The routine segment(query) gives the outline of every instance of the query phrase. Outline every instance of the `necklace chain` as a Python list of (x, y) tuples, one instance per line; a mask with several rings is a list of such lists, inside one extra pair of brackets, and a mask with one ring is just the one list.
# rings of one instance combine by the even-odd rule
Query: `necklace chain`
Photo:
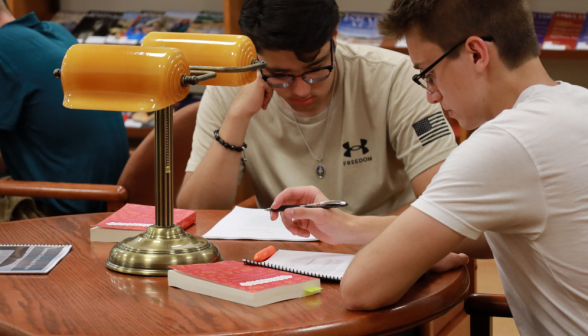
[(305, 138), (294, 113), (293, 113), (292, 109), (290, 109), (298, 130), (308, 150), (313, 158), (320, 163), (324, 157), (327, 139), (327, 134), (329, 129), (330, 113), (331, 106), (335, 90), (335, 86), (337, 82), (337, 71), (335, 66), (335, 72), (333, 84), (331, 91), (331, 98), (329, 102), (327, 114), (327, 119), (325, 133), (323, 141), (323, 147), (322, 154), (320, 159), (315, 156)]

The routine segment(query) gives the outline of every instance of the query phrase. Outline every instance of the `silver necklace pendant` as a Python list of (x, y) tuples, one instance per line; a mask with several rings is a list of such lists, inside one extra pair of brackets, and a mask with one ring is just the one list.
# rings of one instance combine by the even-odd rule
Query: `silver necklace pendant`
[(325, 173), (325, 169), (322, 163), (319, 163), (316, 170), (317, 175), (319, 179), (322, 179), (324, 177)]

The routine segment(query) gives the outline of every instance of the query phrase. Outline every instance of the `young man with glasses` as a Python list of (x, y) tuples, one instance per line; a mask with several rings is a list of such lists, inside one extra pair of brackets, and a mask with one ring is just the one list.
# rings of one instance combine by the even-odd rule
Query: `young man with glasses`
[[(449, 156), (424, 194), (394, 221), (376, 217), (355, 217), (336, 210), (294, 208), (284, 211), (283, 223), (294, 233), (306, 237), (309, 233), (331, 244), (357, 244), (366, 245), (356, 256), (341, 282), (341, 291), (348, 309), (373, 309), (396, 302), (425, 271), (450, 251), (466, 253), (476, 258), (495, 258), (512, 314), (522, 335), (588, 335), (588, 199), (586, 195), (588, 187), (588, 90), (568, 83), (553, 81), (542, 66), (531, 14), (524, 0), (395, 0), (381, 27), (387, 35), (406, 36), (410, 56), (415, 67), (424, 71), (413, 78), (432, 104), (438, 103), (466, 129), (477, 129), (475, 133)], [(278, 196), (273, 205), (319, 202), (328, 199), (313, 187), (290, 188)]]
[(394, 211), (400, 212), (425, 190), (441, 163), (456, 146), (454, 137), (439, 105), (430, 105), (410, 79), (416, 72), (405, 55), (375, 47), (337, 44), (336, 39), (339, 11), (335, 0), (249, 0), (244, 2), (239, 23), (242, 30), (255, 43), (260, 59), (267, 62), (267, 68), (261, 71), (256, 82), (241, 88), (208, 87), (200, 104), (191, 157), (182, 189), (178, 197), (178, 205), (185, 208), (230, 209), (233, 205), (241, 170), (246, 170), (252, 178), (259, 207), (269, 207), (277, 194), (287, 187), (313, 184), (318, 186), (331, 198), (347, 201), (350, 205), (344, 210), (354, 214), (385, 215)]

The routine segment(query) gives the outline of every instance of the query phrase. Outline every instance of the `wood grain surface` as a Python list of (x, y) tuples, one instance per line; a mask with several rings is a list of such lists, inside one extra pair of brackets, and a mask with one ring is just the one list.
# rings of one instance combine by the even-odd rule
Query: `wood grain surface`
[[(206, 335), (210, 334), (231, 335), (251, 334), (262, 335), (360, 335), (385, 334), (406, 329), (431, 320), (443, 314), (465, 298), (469, 283), (467, 271), (463, 268), (441, 274), (431, 274), (418, 281), (396, 305), (371, 312), (351, 312), (343, 307), (338, 283), (322, 282), (323, 291), (316, 295), (255, 308), (169, 287), (166, 278), (133, 276), (116, 273), (106, 269), (104, 265), (113, 243), (89, 243), (89, 227), (107, 217), (109, 213), (56, 217), (0, 224), (0, 244), (73, 244), (72, 251), (47, 275), (0, 275), (0, 320), (36, 334), (79, 335)], [(239, 260), (253, 257), (254, 253), (271, 244), (280, 249), (303, 250), (348, 253), (355, 253), (359, 247), (345, 245), (335, 246), (322, 243), (213, 240), (225, 260)], [(229, 211), (198, 211), (197, 224), (186, 230), (202, 236)]]

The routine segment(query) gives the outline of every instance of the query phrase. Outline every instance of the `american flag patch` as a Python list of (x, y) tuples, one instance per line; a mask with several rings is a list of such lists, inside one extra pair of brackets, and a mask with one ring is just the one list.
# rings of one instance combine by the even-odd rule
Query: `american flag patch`
[(446, 122), (442, 111), (439, 111), (430, 116), (420, 120), (412, 125), (423, 147), (447, 135), (451, 135), (451, 131)]

